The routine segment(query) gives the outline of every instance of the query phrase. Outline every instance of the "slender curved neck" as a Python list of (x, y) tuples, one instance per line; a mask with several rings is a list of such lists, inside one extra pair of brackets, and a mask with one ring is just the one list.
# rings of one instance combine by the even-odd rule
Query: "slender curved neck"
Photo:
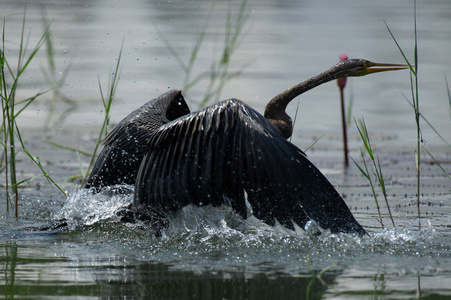
[(295, 86), (274, 97), (267, 105), (265, 109), (264, 115), (273, 125), (277, 127), (284, 136), (284, 137), (289, 138), (292, 133), (292, 123), (291, 119), (285, 111), (287, 104), (299, 95), (309, 90), (329, 81), (350, 76), (364, 76), (373, 73), (388, 71), (402, 70), (409, 68), (407, 65), (397, 64), (376, 63), (363, 59), (349, 59), (338, 63), (322, 73)]
[(279, 94), (269, 101), (265, 109), (265, 117), (272, 117), (278, 115), (282, 112), (284, 112), (288, 104), (295, 98), (301, 94), (320, 85), (333, 80), (346, 76), (343, 72), (343, 64), (339, 63), (327, 70), (318, 75), (307, 80)]
[(348, 69), (346, 63), (340, 62), (329, 69), (316, 76), (309, 79), (279, 94), (269, 101), (265, 109), (264, 116), (275, 126), (279, 129), (283, 136), (287, 139), (292, 135), (293, 128), (291, 119), (285, 111), (288, 104), (295, 98), (301, 94), (322, 84), (338, 78), (346, 77), (347, 73), (346, 70)]

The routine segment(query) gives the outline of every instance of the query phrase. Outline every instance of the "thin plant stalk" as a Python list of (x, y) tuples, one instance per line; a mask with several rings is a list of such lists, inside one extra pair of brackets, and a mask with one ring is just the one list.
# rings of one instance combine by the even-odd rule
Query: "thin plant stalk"
[(304, 152), (308, 152), (308, 150), (309, 150), (321, 139), (325, 136), (327, 135), (325, 134), (322, 135), (318, 138), (311, 144), (305, 149), (304, 148)]
[[(438, 131), (426, 117), (420, 112), (420, 116), (426, 123), (436, 134), (450, 149), (451, 145)], [(442, 171), (445, 175), (446, 176), (451, 179), (451, 174), (447, 171), (445, 169), (441, 164), (434, 156), (430, 150), (424, 145), (423, 144), (423, 148), (428, 155), (432, 158), (434, 162)], [(451, 96), (446, 76), (445, 74), (445, 81), (447, 89), (448, 100), (450, 105), (450, 113), (451, 111)], [(409, 105), (413, 108), (414, 108), (413, 104), (409, 101), (405, 95), (403, 94), (404, 97)]]
[[(300, 100), (298, 100), (296, 109), (295, 114), (293, 119), (293, 123), (292, 127), (294, 128), (296, 123), (297, 118), (300, 104)], [(293, 135), (291, 135), (289, 139), (290, 142), (292, 142)]]
[[(367, 128), (364, 119), (360, 119), (358, 123), (355, 121), (358, 130), (364, 145), (366, 152), (369, 155), (373, 165), (372, 172), (375, 176), (377, 181), (378, 182), (382, 192), (393, 227), (395, 227), (394, 219), (392, 215), (390, 206), (388, 201), (385, 183), (380, 162), (378, 155), (374, 155), (373, 151), (369, 137)], [(376, 192), (375, 189), (372, 178), (371, 176), (364, 157), (364, 152), (361, 148), (361, 155), (364, 165), (364, 169), (361, 167), (353, 160), (355, 164), (370, 183), (371, 189), (374, 197), (382, 227), (384, 227), (381, 214)]]
[(422, 136), (420, 124), (420, 117), (421, 115), (419, 105), (419, 98), (418, 75), (418, 48), (416, 12), (416, 0), (414, 0), (414, 64), (412, 65), (407, 58), (387, 24), (385, 23), (388, 30), (392, 38), (406, 62), (409, 66), (411, 72), (410, 76), (411, 84), (412, 104), (414, 111), (415, 120), (416, 128), (416, 135), (417, 137), (415, 155), (415, 163), (417, 175), (417, 208), (418, 226), (421, 231), (421, 213), (420, 209), (421, 181), (421, 165), (420, 148), (423, 141)]
[[(13, 72), (5, 56), (5, 43), (6, 21), (4, 18), (2, 37), (3, 37), (2, 52), (2, 71), (1, 69), (3, 93), (2, 98), (2, 107), (4, 110), (4, 132), (4, 142), (6, 154), (5, 157), (9, 163), (10, 186), (6, 185), (6, 189), (12, 188), (15, 196), (15, 216), (18, 217), (18, 187), (16, 165), (16, 146), (15, 142), (16, 126), (16, 116), (15, 108), (17, 104), (15, 98), (18, 85), (19, 79), (42, 45), (47, 37), (48, 38), (47, 32), (42, 36), (35, 47), (27, 58), (25, 58), (26, 50), (28, 45), (29, 37), (25, 41), (25, 26), (26, 14), (24, 13), (21, 32), (16, 74)], [(6, 74), (5, 69), (7, 69), (12, 79), (12, 85), (9, 86), (6, 80)], [(7, 173), (5, 177), (9, 177)]]
[(54, 146), (61, 149), (67, 150), (72, 152), (81, 154), (85, 156), (91, 157), (92, 154), (85, 151), (81, 150), (71, 147), (59, 144), (52, 142), (46, 142), (46, 144)]
[[(55, 59), (55, 53), (53, 43), (53, 39), (47, 38), (45, 42), (45, 47), (48, 66), (47, 68), (41, 68), (41, 70), (47, 83), (50, 87), (52, 95), (48, 102), (48, 112), (44, 122), (44, 128), (48, 129), (51, 121), (54, 116), (56, 103), (60, 99), (65, 102), (68, 106), (68, 108), (64, 110), (57, 122), (61, 122), (67, 116), (68, 112), (72, 110), (76, 107), (76, 103), (71, 99), (67, 97), (62, 94), (61, 89), (64, 84), (69, 73), (70, 67), (71, 65), (66, 66), (62, 72), (58, 76)], [(44, 9), (42, 12), (42, 22), (44, 29), (48, 31), (48, 35), (51, 36), (50, 26), (51, 22), (47, 17)]]
[(447, 92), (449, 106), (450, 116), (451, 118), (451, 94), (447, 78), (446, 74), (443, 76), (445, 77), (445, 81)]
[(52, 142), (46, 142), (46, 144), (54, 146), (61, 149), (70, 151), (74, 153), (77, 157), (79, 164), (80, 169), (80, 173), (76, 175), (70, 176), (69, 179), (71, 181), (81, 178), (84, 180), (86, 176), (87, 172), (83, 166), (83, 161), (82, 163), (81, 155), (86, 156), (92, 158), (93, 154), (79, 149), (63, 145)]
[(7, 213), (9, 213), (9, 206), (10, 200), (8, 188), (9, 184), (8, 179), (8, 160), (7, 137), (7, 124), (6, 122), (7, 118), (6, 113), (7, 115), (7, 109), (6, 96), (8, 91), (7, 86), (5, 75), (5, 66), (6, 60), (4, 56), (5, 51), (5, 41), (6, 21), (4, 17), (3, 21), (2, 36), (2, 48), (0, 52), (0, 66), (1, 76), (0, 85), (0, 89), (2, 108), (2, 127), (3, 149), (3, 153), (2, 158), (4, 158), (5, 165), (4, 168), (5, 172), (5, 176), (6, 208)]
[[(21, 136), (19, 129), (16, 122), (15, 127), (16, 125), (16, 133), (23, 150), (25, 153), (29, 158), (31, 160), (38, 166), (41, 171), (42, 175), (39, 176), (44, 176), (48, 182), (52, 185), (52, 184), (61, 192), (65, 195), (66, 195), (66, 193), (49, 175), (45, 170), (41, 164), (40, 161), (39, 157), (35, 157), (31, 155), (31, 154), (26, 147)], [(27, 179), (23, 181), (24, 182), (30, 180), (28, 179)], [(16, 184), (18, 185), (22, 183), (22, 182), (19, 183)]]
[[(420, 112), (420, 116), (422, 119), (422, 120), (426, 122), (426, 123), (437, 135), (447, 146), (451, 148), (451, 144), (447, 141), (446, 140), (438, 131), (426, 117)], [(407, 101), (409, 105), (413, 108), (414, 108), (413, 104), (409, 101), (405, 95), (403, 94), (404, 97)]]
[(225, 39), (224, 43), (225, 47), (224, 47), (219, 66), (221, 71), (219, 74), (220, 77), (215, 99), (215, 102), (218, 102), (223, 89), (226, 83), (231, 79), (241, 74), (241, 71), (234, 73), (229, 73), (229, 67), (231, 60), (232, 55), (235, 51), (238, 45), (243, 32), (244, 26), (249, 16), (246, 9), (247, 5), (247, 1), (242, 1), (239, 12), (234, 23), (232, 19), (232, 14), (229, 12), (227, 16), (226, 29)]
[(207, 86), (205, 92), (200, 101), (194, 101), (199, 107), (203, 107), (207, 105), (211, 102), (217, 102), (220, 98), (225, 85), (234, 78), (240, 75), (246, 66), (235, 72), (230, 72), (229, 67), (231, 59), (239, 44), (247, 20), (249, 16), (247, 9), (247, 0), (242, 0), (238, 14), (234, 19), (230, 10), (227, 15), (225, 37), (222, 50), (221, 55), (211, 63), (209, 71), (203, 72), (196, 76), (193, 76), (194, 68), (198, 58), (207, 33), (207, 22), (202, 31), (199, 35), (191, 52), (187, 63), (183, 60), (179, 54), (166, 38), (162, 34), (161, 37), (167, 48), (185, 74), (183, 88), (185, 92), (201, 82), (201, 81), (208, 80)]
[[(340, 95), (340, 104), (341, 112), (342, 130), (343, 147), (344, 161), (344, 166), (346, 170), (349, 166), (349, 153), (348, 148), (347, 127), (346, 110), (345, 108), (346, 104), (344, 90), (346, 86), (347, 80), (347, 78), (338, 78), (336, 82), (339, 89)], [(348, 55), (344, 53), (339, 56), (339, 60), (342, 61), (348, 60)]]
[[(293, 129), (295, 126), (298, 115), (300, 103), (300, 100), (298, 100), (297, 105), (295, 112), (295, 114), (293, 120)], [(314, 146), (324, 135), (322, 135), (317, 139), (309, 146), (303, 151), (306, 152)], [(289, 139), (290, 142), (292, 142), (293, 135), (291, 135)]]
[(342, 126), (343, 143), (344, 161), (344, 165), (346, 169), (349, 165), (349, 155), (347, 137), (347, 124), (346, 120), (345, 103), (344, 89), (340, 89), (341, 108)]
[(417, 179), (417, 202), (418, 222), (419, 228), (421, 231), (421, 224), (420, 201), (420, 185), (421, 175), (420, 177), (421, 169), (420, 167), (421, 163), (420, 148), (422, 141), (422, 136), (420, 126), (420, 116), (419, 99), (418, 76), (418, 57), (417, 34), (416, 9), (416, 0), (414, 2), (414, 29), (415, 35), (414, 58), (414, 67), (415, 71), (414, 76), (414, 87), (412, 87), (412, 94), (416, 93), (415, 94), (412, 99), (413, 99), (415, 113), (415, 117), (417, 136), (417, 151), (416, 155)]
[[(447, 141), (446, 140), (421, 112), (420, 115), (421, 119), (426, 122), (429, 126), (444, 143), (450, 148), (451, 148), (451, 144)], [(424, 145), (423, 144), (423, 148), (428, 155), (433, 159), (435, 163), (442, 171), (445, 175), (446, 176), (451, 179), (451, 174), (447, 171), (445, 169), (441, 164), (433, 155), (429, 149)], [(404, 96), (408, 103), (413, 109), (413, 104)]]
[(395, 225), (394, 219), (392, 215), (390, 206), (388, 202), (387, 194), (386, 190), (385, 183), (382, 172), (382, 169), (380, 163), (379, 157), (380, 156), (376, 155), (377, 159), (377, 166), (375, 165), (376, 176), (378, 179), (382, 192), (387, 208), (389, 215), (390, 219), (392, 222), (393, 227), (397, 227)]
[(340, 263), (335, 263), (325, 267), (321, 271), (317, 273), (313, 268), (311, 264), (310, 257), (311, 256), (307, 255), (306, 260), (307, 267), (310, 274), (306, 274), (292, 275), (293, 277), (298, 278), (310, 278), (310, 280), (306, 288), (306, 295), (305, 299), (309, 299), (311, 287), (315, 279), (319, 281), (322, 285), (327, 286), (327, 283), (322, 279), (322, 275), (329, 270), (337, 266)]
[(202, 107), (206, 106), (212, 99), (214, 102), (218, 102), (226, 83), (235, 77), (239, 76), (242, 72), (242, 70), (235, 72), (229, 72), (229, 66), (231, 62), (231, 59), (239, 44), (240, 39), (243, 33), (244, 26), (249, 16), (247, 12), (247, 1), (242, 1), (238, 14), (233, 22), (232, 13), (229, 11), (227, 15), (224, 44), (221, 55), (217, 62), (213, 61), (210, 68), (209, 77), (209, 83), (202, 100), (200, 101), (199, 106)]
[(451, 178), (451, 174), (445, 170), (445, 169), (440, 163), (434, 156), (429, 149), (425, 146), (423, 146), (423, 148), (428, 155), (432, 158), (434, 162), (442, 171), (450, 180)]
[(382, 217), (380, 207), (378, 202), (377, 193), (376, 193), (374, 184), (369, 172), (368, 167), (365, 160), (365, 155), (362, 149), (361, 150), (361, 155), (364, 167), (364, 170), (351, 156), (351, 158), (362, 174), (368, 181), (370, 185), (375, 202), (379, 218), (378, 222), (379, 221), (383, 229), (384, 228), (385, 228)]
[[(45, 171), (38, 159), (34, 158), (26, 148), (20, 134), (19, 128), (17, 124), (17, 118), (33, 101), (46, 92), (39, 92), (34, 96), (22, 101), (16, 101), (16, 92), (21, 77), (41, 47), (49, 37), (49, 31), (46, 30), (30, 53), (26, 56), (30, 36), (25, 40), (25, 26), (26, 14), (24, 11), (19, 47), (17, 65), (17, 70), (13, 71), (5, 55), (6, 18), (3, 19), (2, 42), (2, 48), (0, 51), (0, 71), (1, 77), (0, 82), (0, 92), (2, 103), (2, 114), (3, 118), (2, 127), (3, 149), (4, 151), (3, 156), (5, 163), (5, 176), (7, 200), (7, 212), (9, 212), (9, 206), (10, 202), (9, 189), (12, 189), (15, 196), (15, 217), (18, 218), (18, 186), (22, 183), (30, 179), (19, 181), (17, 179), (17, 165), (16, 154), (18, 150), (16, 142), (16, 138), (18, 138), (23, 151), (39, 168), (48, 181), (52, 183), (56, 186), (64, 193)], [(21, 109), (16, 106), (22, 105)]]
[(104, 120), (96, 142), (94, 150), (83, 181), (81, 186), (84, 186), (91, 168), (94, 163), (99, 146), (102, 144), (104, 137), (106, 137), (108, 133), (108, 129), (109, 125), (111, 107), (114, 99), (118, 84), (120, 76), (120, 65), (123, 47), (123, 41), (122, 43), (118, 57), (116, 67), (114, 72), (110, 74), (108, 81), (107, 92), (106, 96), (104, 95), (102, 86), (100, 76), (98, 78), (99, 84), (99, 88), (105, 112)]

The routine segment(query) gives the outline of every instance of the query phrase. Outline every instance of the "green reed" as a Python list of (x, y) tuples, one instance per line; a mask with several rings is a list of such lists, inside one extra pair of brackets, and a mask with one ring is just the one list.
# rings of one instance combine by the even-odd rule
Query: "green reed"
[[(82, 186), (84, 185), (88, 177), (90, 171), (96, 159), (96, 155), (99, 147), (102, 143), (104, 139), (108, 134), (111, 107), (114, 99), (120, 77), (120, 66), (123, 47), (123, 42), (122, 42), (114, 72), (109, 72), (107, 91), (106, 96), (104, 94), (101, 82), (100, 76), (98, 75), (99, 88), (104, 109), (105, 113), (103, 122), (95, 146), (94, 150), (91, 156), (91, 159), (85, 174), (84, 175), (84, 179), (81, 185)], [(77, 151), (78, 154), (81, 151)]]
[[(24, 40), (25, 34), (25, 13), (24, 15), (18, 56), (17, 69), (18, 70), (14, 71), (5, 55), (6, 18), (3, 19), (2, 42), (2, 48), (0, 52), (1, 91), (2, 105), (2, 114), (3, 118), (2, 127), (2, 138), (5, 169), (5, 183), (6, 189), (7, 211), (9, 211), (9, 206), (10, 200), (9, 189), (11, 188), (15, 196), (15, 215), (18, 216), (18, 186), (17, 175), (16, 156), (17, 152), (16, 147), (16, 140), (15, 136), (17, 127), (16, 120), (22, 110), (16, 111), (18, 104), (16, 100), (16, 91), (18, 87), (19, 79), (48, 36), (45, 32), (27, 59), (25, 55), (28, 42)], [(27, 106), (37, 98), (35, 97), (25, 100), (24, 108)]]
[(25, 39), (25, 26), (26, 14), (24, 14), (17, 58), (17, 64), (14, 68), (6, 56), (7, 52), (5, 43), (6, 39), (6, 18), (3, 18), (2, 39), (0, 54), (0, 96), (2, 103), (2, 114), (3, 120), (1, 126), (1, 133), (0, 138), (3, 149), (1, 164), (1, 170), (5, 172), (5, 188), (7, 208), (8, 213), (11, 201), (10, 190), (12, 190), (15, 200), (15, 217), (18, 218), (18, 186), (32, 178), (19, 181), (17, 174), (17, 156), (19, 152), (23, 151), (32, 162), (37, 165), (45, 178), (54, 185), (62, 192), (64, 192), (45, 171), (38, 158), (31, 155), (30, 151), (26, 148), (17, 123), (17, 119), (24, 110), (40, 96), (48, 92), (49, 90), (42, 91), (37, 93), (31, 97), (21, 100), (16, 99), (16, 94), (21, 78), (41, 47), (49, 37), (49, 32), (48, 27), (45, 31), (29, 54), (27, 56), (30, 35)]
[(444, 77), (445, 81), (446, 87), (448, 99), (449, 106), (450, 118), (451, 116), (451, 94), (448, 82), (448, 80), (446, 75), (446, 73)]
[(47, 102), (48, 112), (44, 122), (44, 129), (49, 129), (50, 124), (55, 114), (57, 100), (62, 101), (69, 107), (60, 113), (60, 117), (57, 123), (61, 123), (68, 113), (72, 111), (76, 108), (76, 102), (63, 94), (61, 90), (64, 85), (70, 70), (70, 64), (66, 66), (62, 72), (59, 72), (56, 66), (55, 52), (53, 42), (51, 28), (51, 22), (44, 11), (42, 11), (42, 24), (49, 37), (45, 39), (45, 52), (47, 60), (47, 68), (41, 68), (41, 71), (49, 87), (50, 87), (51, 95)]
[[(380, 208), (376, 190), (376, 184), (378, 183), (383, 195), (390, 218), (392, 222), (393, 227), (395, 227), (395, 223), (391, 211), (390, 206), (388, 201), (386, 188), (381, 166), (380, 161), (378, 155), (374, 153), (368, 133), (368, 131), (364, 120), (363, 118), (358, 120), (359, 121), (354, 120), (364, 146), (361, 150), (361, 156), (363, 163), (363, 168), (352, 158), (351, 158), (364, 177), (367, 179), (370, 185), (377, 209), (379, 217), (379, 221), (384, 229), (385, 228)], [(369, 167), (368, 166), (365, 160), (365, 154), (366, 152), (369, 156), (373, 165)], [(370, 174), (373, 174), (375, 178), (373, 182), (373, 176)]]
[(334, 263), (328, 266), (327, 266), (317, 273), (313, 268), (311, 262), (310, 257), (308, 254), (306, 257), (306, 261), (307, 267), (310, 273), (311, 274), (306, 274), (292, 275), (293, 277), (298, 278), (310, 278), (310, 280), (306, 288), (306, 292), (305, 299), (310, 299), (311, 291), (312, 286), (315, 280), (318, 280), (323, 286), (327, 286), (327, 283), (323, 280), (322, 275), (329, 270), (337, 266), (340, 263)]
[[(108, 82), (106, 90), (107, 90), (106, 95), (104, 93), (100, 77), (98, 74), (98, 80), (100, 93), (105, 114), (104, 115), (104, 119), (96, 141), (93, 153), (89, 153), (76, 148), (71, 147), (51, 142), (46, 143), (61, 149), (70, 151), (76, 154), (80, 164), (81, 173), (70, 177), (71, 181), (82, 177), (81, 187), (85, 184), (91, 169), (95, 161), (98, 150), (104, 139), (108, 134), (109, 125), (111, 108), (115, 95), (119, 81), (120, 75), (120, 66), (123, 47), (123, 41), (122, 43), (115, 68), (113, 72), (109, 72)], [(90, 157), (90, 161), (87, 169), (83, 169), (83, 164), (81, 160), (80, 155), (82, 155)]]
[[(425, 152), (429, 155), (434, 162), (441, 170), (444, 174), (447, 177), (451, 179), (451, 175), (442, 165), (435, 157), (429, 149), (424, 143), (422, 147)], [(451, 148), (451, 144), (444, 138), (432, 124), (421, 112), (420, 114), (421, 119), (434, 131), (434, 132), (442, 141), (444, 143), (450, 148)], [(413, 104), (405, 97), (409, 105), (413, 108)]]
[(204, 107), (211, 103), (215, 103), (219, 101), (223, 90), (225, 86), (229, 81), (238, 76), (243, 72), (245, 66), (239, 70), (234, 72), (229, 70), (232, 57), (239, 45), (249, 14), (247, 8), (247, 1), (243, 0), (236, 16), (234, 16), (229, 9), (226, 20), (225, 33), (221, 54), (212, 61), (210, 67), (209, 71), (205, 71), (196, 76), (194, 75), (196, 63), (200, 55), (200, 51), (207, 35), (207, 30), (208, 22), (204, 25), (204, 29), (201, 31), (196, 40), (187, 62), (185, 62), (177, 51), (165, 37), (161, 35), (164, 42), (168, 50), (174, 58), (184, 73), (183, 91), (186, 92), (201, 82), (207, 80), (207, 87), (200, 101), (193, 101), (200, 107)]
[(413, 66), (407, 58), (404, 52), (400, 46), (386, 22), (385, 23), (387, 29), (401, 54), (408, 65), (410, 70), (411, 94), (411, 104), (413, 108), (414, 115), (416, 127), (416, 133), (417, 139), (416, 139), (415, 162), (416, 171), (417, 179), (417, 209), (418, 225), (420, 230), (421, 228), (420, 196), (421, 186), (421, 157), (420, 152), (423, 141), (420, 124), (420, 118), (421, 116), (419, 104), (418, 70), (418, 37), (417, 32), (416, 9), (416, 0), (414, 0), (414, 61)]

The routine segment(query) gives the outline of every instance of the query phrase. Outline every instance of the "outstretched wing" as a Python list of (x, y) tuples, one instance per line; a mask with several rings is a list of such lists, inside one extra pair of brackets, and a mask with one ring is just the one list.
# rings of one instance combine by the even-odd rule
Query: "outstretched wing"
[(323, 229), (329, 229), (333, 232), (356, 232), (363, 235), (365, 231), (356, 221), (345, 203), (334, 188), (315, 166), (309, 161), (301, 150), (283, 138), (279, 131), (260, 114), (238, 100), (227, 100), (218, 104), (180, 118), (157, 129), (149, 141), (149, 146), (141, 164), (136, 181), (134, 203), (137, 207), (143, 204), (164, 211), (174, 211), (190, 203), (200, 205), (229, 203), (237, 212), (246, 218), (245, 193), (255, 216), (270, 225), (274, 225), (276, 218), (283, 226), (293, 229), (293, 221), (303, 228), (308, 220), (315, 220)]
[(95, 188), (99, 189), (105, 186), (124, 183), (129, 184), (134, 184), (136, 179), (136, 175), (143, 157), (147, 148), (147, 143), (153, 132), (161, 126), (179, 117), (189, 113), (189, 109), (182, 95), (180, 90), (172, 90), (148, 102), (138, 109), (131, 113), (119, 123), (109, 134), (104, 141), (104, 147), (98, 157), (90, 175), (85, 185), (86, 188)]

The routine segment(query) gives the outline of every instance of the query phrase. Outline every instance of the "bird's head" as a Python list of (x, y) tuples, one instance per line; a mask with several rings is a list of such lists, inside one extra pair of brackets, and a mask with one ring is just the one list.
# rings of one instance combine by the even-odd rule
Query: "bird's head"
[(335, 79), (350, 77), (364, 76), (369, 74), (387, 71), (392, 71), (408, 69), (409, 65), (398, 64), (376, 63), (363, 59), (349, 59), (340, 62), (322, 73), (303, 82), (279, 94), (269, 101), (265, 109), (264, 116), (275, 126), (281, 131), (285, 138), (289, 138), (292, 133), (292, 123), (291, 118), (286, 114), (285, 110), (289, 102), (299, 95), (317, 86)]
[(336, 66), (340, 71), (336, 75), (337, 78), (346, 77), (355, 77), (364, 76), (369, 74), (387, 71), (393, 71), (407, 69), (410, 67), (408, 65), (400, 64), (375, 63), (368, 60), (362, 59), (350, 59), (339, 62)]

